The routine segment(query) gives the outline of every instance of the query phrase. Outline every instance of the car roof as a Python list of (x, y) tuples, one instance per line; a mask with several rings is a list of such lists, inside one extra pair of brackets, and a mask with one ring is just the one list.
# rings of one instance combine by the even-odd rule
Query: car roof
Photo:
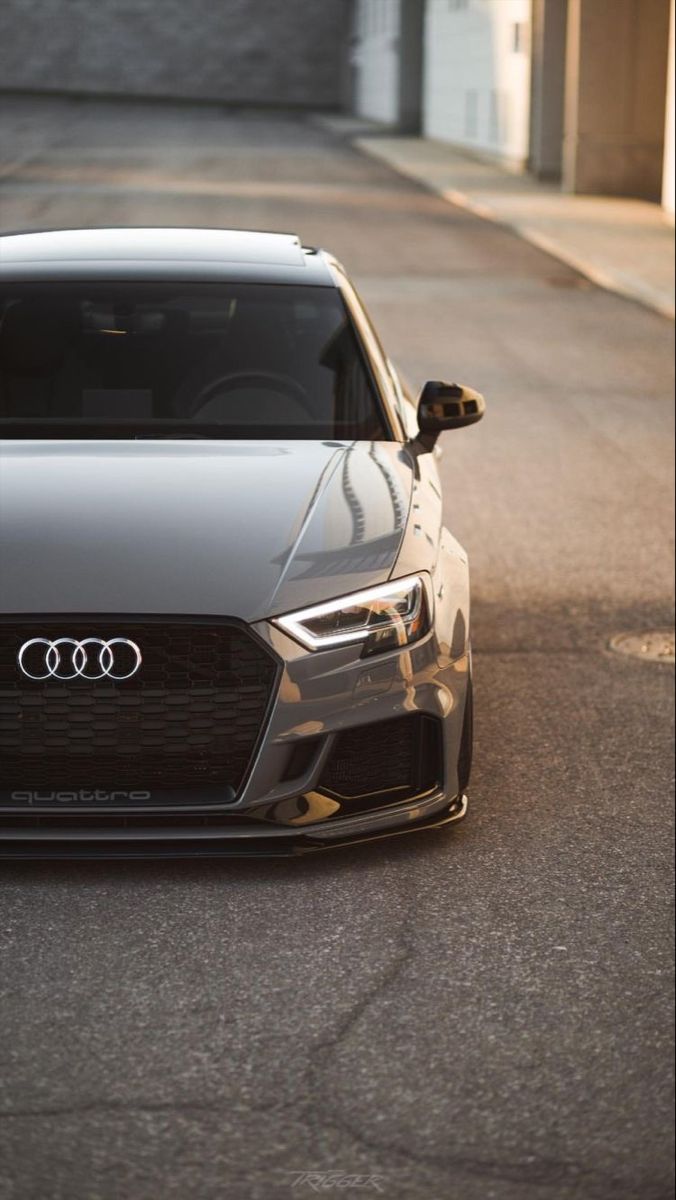
[(138, 280), (227, 281), (286, 283), (327, 286), (336, 286), (335, 278), (329, 268), (329, 260), (323, 252), (302, 246), (299, 238), (292, 234), (245, 230), (172, 227), (111, 227), (21, 232), (0, 235), (0, 281), (60, 281), (128, 279)]

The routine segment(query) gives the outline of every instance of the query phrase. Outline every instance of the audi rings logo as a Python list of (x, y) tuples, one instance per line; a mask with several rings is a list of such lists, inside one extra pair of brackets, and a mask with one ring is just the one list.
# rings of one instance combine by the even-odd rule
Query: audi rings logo
[(18, 665), (23, 675), (34, 681), (52, 679), (64, 682), (80, 679), (95, 681), (106, 678), (112, 681), (121, 682), (132, 678), (138, 671), (142, 662), (141, 651), (134, 641), (120, 637), (107, 640), (92, 638), (77, 640), (66, 636), (56, 639), (34, 638), (22, 644), (17, 657)]

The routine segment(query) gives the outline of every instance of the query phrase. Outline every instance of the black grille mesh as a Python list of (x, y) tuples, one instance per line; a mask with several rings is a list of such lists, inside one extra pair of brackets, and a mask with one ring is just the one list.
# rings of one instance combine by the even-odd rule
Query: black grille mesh
[[(234, 623), (94, 620), (82, 618), (69, 622), (0, 624), (0, 788), (79, 790), (83, 789), (168, 790), (217, 786), (240, 790), (266, 717), (278, 670), (274, 657), (246, 629)], [(19, 646), (34, 636), (108, 639), (122, 636), (136, 642), (143, 653), (143, 665), (135, 678), (119, 683), (108, 681), (32, 682), (22, 677), (16, 662)]]
[(439, 721), (422, 714), (413, 714), (344, 731), (337, 738), (318, 785), (319, 790), (350, 800), (372, 796), (379, 804), (390, 798), (404, 799), (431, 789), (440, 782), (442, 769)]

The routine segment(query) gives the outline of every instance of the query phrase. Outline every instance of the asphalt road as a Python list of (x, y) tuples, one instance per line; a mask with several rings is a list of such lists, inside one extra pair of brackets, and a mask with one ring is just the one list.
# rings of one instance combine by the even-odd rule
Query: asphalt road
[(361, 286), (389, 350), (416, 386), (427, 377), (456, 377), (486, 392), (491, 411), (482, 426), (446, 437), (443, 466), (448, 523), (468, 548), (473, 566), (477, 752), (470, 817), (455, 832), (426, 833), (297, 862), (3, 866), (0, 970), (0, 1197), (4, 1200), (282, 1199), (316, 1194), (294, 1171), (333, 1172), (372, 1178), (339, 1194), (447, 1200), (661, 1200), (671, 1194), (670, 1059), (671, 668), (613, 657), (605, 647), (612, 633), (672, 624), (671, 428), (673, 327), (659, 316), (601, 291), (516, 237), (449, 206), (302, 120), (201, 108), (15, 101), (3, 104), (5, 171), (0, 187), (2, 228), (149, 222), (291, 229), (336, 251)]

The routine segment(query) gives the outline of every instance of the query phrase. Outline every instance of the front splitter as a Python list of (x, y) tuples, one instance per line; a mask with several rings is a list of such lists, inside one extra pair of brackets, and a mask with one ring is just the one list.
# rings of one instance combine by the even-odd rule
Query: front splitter
[(0, 861), (109, 860), (126, 860), (256, 858), (290, 858), (335, 849), (341, 849), (402, 835), (439, 829), (462, 820), (466, 814), (468, 805), (467, 797), (463, 795), (454, 799), (447, 807), (426, 817), (397, 826), (389, 826), (377, 830), (340, 834), (338, 829), (329, 836), (308, 832), (288, 834), (284, 837), (259, 835), (250, 838), (166, 839), (134, 839), (133, 835), (123, 840), (90, 839), (69, 841), (57, 840), (8, 839), (0, 843)]

